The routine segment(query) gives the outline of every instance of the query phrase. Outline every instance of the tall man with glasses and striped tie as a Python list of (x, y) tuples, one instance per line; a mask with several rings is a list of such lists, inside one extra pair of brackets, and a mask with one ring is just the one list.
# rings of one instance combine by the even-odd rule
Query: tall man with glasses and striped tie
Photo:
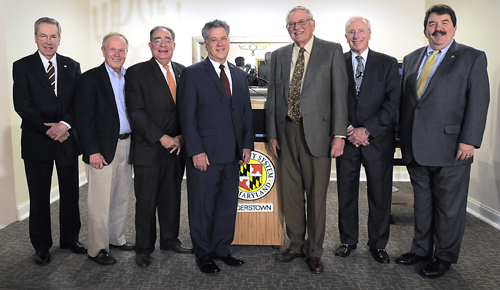
[(490, 96), (485, 52), (458, 43), (453, 39), (457, 28), (457, 18), (452, 8), (446, 5), (435, 5), (426, 11), (424, 23), (424, 33), (429, 42), (428, 46), (416, 50), (404, 58), (401, 87), (401, 145), (403, 162), (406, 163), (414, 190), (414, 208), (415, 214), (414, 237), (410, 251), (396, 259), (397, 264), (412, 265), (422, 261), (431, 261), (419, 272), (422, 277), (435, 278), (444, 275), (451, 265), (458, 261), (461, 243), (464, 234), (471, 165), (475, 150), (481, 146)]
[(177, 88), (184, 66), (171, 61), (175, 47), (175, 34), (172, 29), (164, 26), (156, 26), (150, 32), (150, 39), (149, 46), (153, 57), (148, 61), (136, 64), (128, 69), (125, 78), (125, 94), (126, 106), (132, 131), (130, 154), (130, 161), (134, 166), (134, 185), (136, 200), (136, 216), (135, 220), (136, 232), (136, 264), (140, 267), (148, 267), (151, 262), (150, 255), (155, 250), (156, 234), (156, 216), (157, 212), (160, 231), (160, 250), (172, 250), (178, 253), (192, 253), (192, 249), (184, 247), (178, 237), (179, 233), (181, 193), (181, 186), (185, 164), (180, 154), (183, 142), (178, 121), (176, 101)]
[(389, 238), (391, 200), (392, 194), (392, 182), (396, 113), (399, 108), (399, 84), (400, 80), (396, 58), (372, 50), (368, 47), (371, 36), (371, 29), (369, 20), (358, 16), (348, 19), (345, 28), (345, 36), (351, 50), (344, 54), (349, 81), (348, 116), (349, 124), (347, 129), (348, 141), (344, 148), (344, 154), (336, 159), (339, 212), (339, 219), (338, 223), (341, 243), (334, 255), (340, 257), (347, 257), (357, 246), (359, 234), (359, 213), (358, 204), (360, 169), (362, 164), (365, 169), (368, 189), (368, 239), (367, 243), (371, 253), (375, 260), (381, 263), (389, 263), (390, 259), (385, 249)]
[(189, 219), (191, 235), (197, 263), (202, 273), (213, 273), (221, 271), (213, 259), (218, 259), (230, 266), (240, 266), (245, 262), (234, 256), (228, 246), (233, 242), (238, 198), (239, 164), (248, 164), (253, 147), (252, 112), (246, 73), (226, 60), (230, 49), (229, 26), (225, 21), (214, 20), (206, 23), (202, 30), (204, 45), (209, 55), (205, 60), (185, 68), (179, 87), (179, 111), (181, 127), (185, 143)]
[(13, 63), (13, 100), (15, 109), (22, 120), (21, 152), (24, 163), (30, 198), (30, 210), (29, 229), (31, 242), (36, 252), (35, 263), (43, 265), (49, 263), (51, 258), (49, 251), (52, 245), (50, 210), (50, 197), (53, 168), (55, 162), (58, 177), (60, 202), (60, 248), (71, 250), (75, 253), (86, 253), (86, 248), (78, 240), (81, 225), (79, 210), (79, 185), (78, 156), (81, 152), (74, 124), (74, 108), (75, 80), (81, 73), (79, 62), (56, 53), (61, 39), (61, 28), (59, 23), (52, 18), (44, 17), (35, 21), (35, 41), (38, 47), (38, 51)]
[(271, 68), (266, 106), (266, 128), (269, 145), (274, 155), (279, 157), (280, 163), (286, 231), (291, 241), (289, 248), (275, 258), (280, 262), (289, 262), (298, 257), (307, 256), (306, 261), (312, 273), (323, 273), (322, 255), (326, 221), (326, 199), (330, 176), (332, 159), (343, 155), (347, 125), (347, 94), (348, 80), (342, 50), (340, 44), (322, 40), (314, 36), (315, 22), (310, 10), (299, 5), (290, 11), (286, 18), (286, 27), (290, 36), (294, 43), (274, 51), (271, 57)]

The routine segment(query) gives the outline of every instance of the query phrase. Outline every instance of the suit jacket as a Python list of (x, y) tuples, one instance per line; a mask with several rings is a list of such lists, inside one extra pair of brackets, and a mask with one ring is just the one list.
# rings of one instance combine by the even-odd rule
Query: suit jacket
[[(164, 134), (174, 137), (180, 134), (176, 105), (173, 100), (168, 84), (156, 60), (153, 58), (148, 61), (140, 63), (128, 68), (125, 78), (125, 95), (127, 111), (129, 116), (129, 120), (132, 130), (132, 136), (130, 154), (130, 162), (136, 165), (147, 166), (160, 165), (165, 163), (168, 158), (178, 158), (177, 154), (170, 154), (169, 151), (162, 146), (159, 140)], [(178, 87), (184, 67), (178, 63), (171, 62)]]
[(232, 84), (232, 98), (231, 102), (210, 60), (207, 57), (204, 61), (191, 65), (185, 69), (179, 87), (179, 97), (178, 102), (181, 126), (185, 143), (186, 152), (189, 158), (205, 152), (211, 164), (222, 164), (234, 161), (237, 151), (242, 159), (242, 150), (245, 148), (253, 150), (252, 108), (246, 78), (245, 72), (229, 62)]
[(43, 161), (54, 160), (60, 152), (69, 157), (75, 157), (82, 153), (78, 142), (77, 132), (74, 128), (69, 130), (70, 136), (65, 142), (61, 143), (52, 139), (45, 134), (49, 128), (44, 123), (55, 123), (63, 121), (74, 127), (74, 106), (75, 80), (81, 73), (80, 64), (72, 59), (56, 53), (57, 67), (57, 78), (58, 92), (57, 97), (51, 86), (38, 52), (21, 59), (13, 63), (13, 96), (14, 108), (22, 119), (21, 155), (24, 160)]
[(425, 54), (426, 46), (411, 53), (404, 58), (401, 88), (402, 92), (401, 109), (401, 145), (403, 156), (403, 162), (408, 163), (414, 160), (422, 166), (455, 166), (473, 163), (473, 159), (455, 161), (458, 143), (466, 143), (479, 148), (481, 144), (486, 122), (486, 118), (489, 102), (489, 84), (487, 72), (487, 62), (485, 53), (474, 48), (459, 44), (454, 41), (453, 42), (431, 79), (420, 100), (416, 94), (417, 73)]
[[(317, 157), (330, 155), (330, 143), (334, 135), (346, 135), (347, 123), (347, 91), (348, 81), (342, 53), (342, 47), (337, 43), (325, 41), (315, 37), (306, 72), (303, 80), (300, 101), (306, 143), (312, 155)], [(290, 75), (293, 43), (277, 50), (272, 53), (270, 79), (266, 104), (266, 124), (267, 138), (278, 138), (282, 143), (286, 118), (290, 83)]]
[[(267, 80), (269, 83), (270, 69), (270, 63), (268, 63), (260, 66), (259, 65), (258, 72), (258, 76), (263, 79)], [(267, 86), (268, 84), (261, 80), (259, 80), (259, 86)]]
[(348, 113), (348, 123), (354, 127), (366, 127), (370, 133), (369, 141), (371, 145), (365, 146), (355, 147), (352, 143), (347, 141), (344, 149), (344, 153), (340, 158), (352, 158), (359, 149), (367, 160), (378, 160), (382, 158), (391, 158), (394, 154), (395, 127), (396, 113), (399, 108), (400, 100), (400, 79), (397, 61), (396, 59), (387, 55), (369, 49), (363, 78), (358, 99), (355, 88), (354, 71), (352, 64), (352, 50), (344, 54), (349, 82)]
[(119, 116), (114, 93), (110, 79), (104, 63), (103, 64), (82, 74), (77, 83), (77, 88), (75, 100), (76, 127), (79, 133), (80, 141), (83, 151), (83, 161), (88, 164), (90, 155), (97, 153), (101, 153), (107, 163), (110, 164), (114, 158), (120, 130)]

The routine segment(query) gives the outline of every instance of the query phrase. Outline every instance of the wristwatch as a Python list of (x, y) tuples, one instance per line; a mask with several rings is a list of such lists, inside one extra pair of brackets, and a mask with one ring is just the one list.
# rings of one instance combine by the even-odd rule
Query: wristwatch
[(366, 127), (365, 128), (365, 134), (369, 136), (370, 136), (370, 133)]

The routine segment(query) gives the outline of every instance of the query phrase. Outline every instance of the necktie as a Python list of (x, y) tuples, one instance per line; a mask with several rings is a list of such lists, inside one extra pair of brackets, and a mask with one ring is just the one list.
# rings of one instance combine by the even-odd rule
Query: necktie
[(47, 70), (47, 76), (51, 85), (51, 86), (55, 92), (55, 69), (51, 61), (47, 62), (49, 63)]
[(230, 87), (229, 81), (224, 69), (224, 65), (221, 64), (219, 67), (221, 70), (220, 75), (220, 79), (228, 96), (230, 101), (232, 100), (231, 92)]
[(292, 77), (290, 88), (288, 103), (287, 110), (287, 116), (291, 119), (296, 123), (300, 123), (300, 99), (301, 85), (304, 72), (304, 62), (305, 64), (304, 53), (305, 49), (301, 48), (299, 51), (299, 55), (297, 59)]
[(435, 58), (437, 53), (441, 51), (435, 50), (429, 57), (425, 64), (417, 81), (417, 95), (419, 99), (420, 99), (422, 95), (429, 76), (432, 70), (435, 63)]
[(166, 70), (167, 79), (168, 85), (170, 89), (174, 103), (176, 102), (176, 86), (175, 81), (171, 72), (168, 65), (164, 66), (163, 66)]
[(359, 97), (360, 88), (363, 78), (364, 72), (363, 57), (359, 55), (357, 57), (356, 55), (357, 65), (357, 66), (355, 74), (355, 87), (357, 96)]

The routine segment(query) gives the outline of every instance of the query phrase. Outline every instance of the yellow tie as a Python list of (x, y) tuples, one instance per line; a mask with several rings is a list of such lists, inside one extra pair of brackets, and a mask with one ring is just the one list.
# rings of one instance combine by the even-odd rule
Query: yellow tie
[(167, 75), (167, 81), (175, 104), (176, 101), (176, 86), (175, 81), (172, 74), (171, 73), (168, 65), (164, 66), (162, 66), (166, 69)]
[(432, 70), (435, 63), (435, 57), (438, 52), (440, 52), (440, 50), (435, 50), (429, 57), (425, 64), (423, 69), (417, 81), (417, 95), (419, 99), (420, 99), (422, 95), (429, 76)]

